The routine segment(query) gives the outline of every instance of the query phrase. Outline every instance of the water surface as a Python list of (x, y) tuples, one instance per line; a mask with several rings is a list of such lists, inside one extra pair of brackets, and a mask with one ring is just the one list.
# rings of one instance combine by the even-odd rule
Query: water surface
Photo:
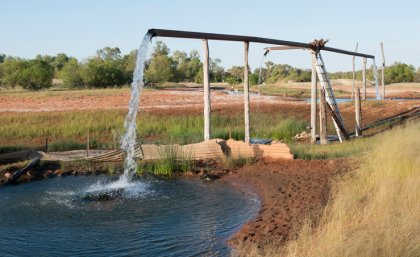
[(20, 185), (0, 188), (0, 234), (1, 256), (210, 256), (225, 256), (229, 254), (229, 249), (226, 243), (227, 239), (245, 223), (256, 215), (259, 207), (259, 202), (256, 196), (236, 190), (224, 182), (203, 183), (197, 180), (177, 180), (135, 179), (121, 199), (98, 202), (82, 200), (82, 197), (86, 192), (100, 188), (111, 179), (119, 179), (105, 176), (86, 176), (57, 178)]

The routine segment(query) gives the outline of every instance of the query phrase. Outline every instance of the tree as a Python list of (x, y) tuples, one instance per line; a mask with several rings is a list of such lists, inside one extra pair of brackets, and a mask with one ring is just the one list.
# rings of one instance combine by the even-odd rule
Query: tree
[(157, 41), (155, 47), (154, 51), (153, 56), (161, 55), (168, 56), (170, 51), (170, 50), (166, 45), (166, 44), (161, 41)]
[(226, 79), (226, 83), (227, 81), (230, 85), (237, 84), (241, 83), (243, 79), (244, 71), (244, 67), (242, 66), (234, 66), (227, 70)]
[(415, 82), (420, 82), (420, 66), (417, 70), (415, 77)]
[(115, 47), (113, 48), (109, 47), (105, 47), (105, 48), (97, 50), (96, 56), (87, 60), (87, 62), (84, 66), (82, 75), (84, 83), (89, 87), (102, 88), (118, 86), (121, 86), (129, 82), (125, 71), (124, 70), (124, 62), (119, 48)]
[(54, 76), (54, 69), (47, 61), (40, 59), (29, 60), (27, 67), (20, 71), (18, 80), (18, 84), (24, 88), (30, 90), (37, 90), (49, 88), (52, 84), (52, 80)]
[(6, 55), (4, 54), (0, 54), (0, 63), (3, 63), (6, 58)]
[(9, 57), (5, 59), (5, 60), (1, 65), (1, 71), (2, 75), (1, 84), (5, 86), (12, 87), (14, 87), (19, 84), (20, 78), (21, 80), (23, 70), (27, 68), (28, 66), (28, 61), (18, 58)]
[(414, 66), (403, 63), (395, 62), (393, 65), (386, 67), (385, 72), (385, 83), (387, 84), (394, 83), (413, 82), (414, 80), (415, 74), (415, 70)]
[(221, 60), (217, 58), (216, 59), (212, 59), (210, 58), (209, 68), (210, 76), (210, 80), (213, 82), (222, 82), (224, 77), (224, 68), (220, 66)]
[(157, 55), (152, 59), (145, 72), (145, 81), (155, 84), (159, 85), (163, 85), (163, 83), (168, 81), (172, 79), (173, 77), (173, 69), (171, 65), (171, 61), (169, 57), (165, 55)]
[(51, 63), (55, 70), (56, 74), (60, 74), (59, 73), (63, 68), (65, 65), (70, 59), (67, 55), (63, 53), (58, 53), (60, 54), (57, 54), (52, 63)]
[(64, 66), (61, 71), (61, 76), (65, 84), (73, 88), (80, 88), (85, 86), (85, 84), (83, 78), (83, 74), (82, 67), (75, 58), (71, 58)]

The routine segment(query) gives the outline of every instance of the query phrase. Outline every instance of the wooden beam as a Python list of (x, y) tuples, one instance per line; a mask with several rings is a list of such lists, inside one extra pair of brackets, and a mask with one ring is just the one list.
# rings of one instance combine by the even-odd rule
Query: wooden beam
[(203, 39), (204, 54), (203, 65), (203, 76), (204, 98), (204, 140), (210, 140), (211, 134), (211, 103), (210, 105), (211, 99), (210, 93), (209, 72), (209, 50), (208, 41), (207, 39)]
[(355, 113), (356, 125), (355, 130), (356, 136), (362, 136), (362, 123), (361, 125), (362, 119), (361, 107), (360, 94), (360, 89), (361, 88), (357, 87), (355, 93)]
[(385, 97), (385, 87), (384, 78), (385, 62), (385, 58), (384, 53), (383, 42), (380, 43), (381, 47), (382, 63), (382, 71), (381, 73), (382, 77), (381, 75), (382, 89), (382, 98), (384, 101)]
[(367, 59), (365, 58), (363, 58), (362, 76), (363, 86), (363, 98), (361, 99), (366, 100), (366, 71)]
[(250, 113), (249, 92), (249, 71), (248, 60), (249, 46), (249, 42), (244, 42), (244, 78), (243, 82), (244, 92), (244, 106), (245, 126), (245, 141), (246, 143), (250, 143)]
[(316, 143), (316, 139), (317, 115), (317, 80), (316, 65), (316, 61), (315, 52), (313, 52), (312, 55), (312, 64), (311, 85), (311, 143), (314, 144)]
[(327, 132), (327, 128), (326, 109), (325, 91), (321, 86), (320, 93), (319, 111), (320, 121), (320, 132), (319, 130), (320, 138), (320, 143), (321, 145), (326, 144), (328, 144)]
[[(352, 77), (353, 79), (352, 84), (352, 88), (351, 99), (355, 98), (354, 97), (355, 85), (355, 56), (353, 56), (352, 63)], [(355, 53), (356, 52), (357, 52), (358, 47), (358, 43), (356, 43)]]
[[(291, 46), (299, 47), (304, 48), (311, 48), (311, 45), (309, 43), (305, 43), (290, 41), (265, 38), (247, 36), (235, 35), (224, 34), (206, 33), (199, 32), (181, 31), (172, 30), (156, 29), (149, 29), (147, 33), (153, 37), (157, 36), (162, 37), (189, 38), (194, 39), (222, 40), (227, 41), (235, 41), (259, 43), (278, 45)], [(349, 55), (362, 57), (374, 59), (373, 55), (362, 54), (330, 47), (325, 47), (321, 50), (327, 51)]]

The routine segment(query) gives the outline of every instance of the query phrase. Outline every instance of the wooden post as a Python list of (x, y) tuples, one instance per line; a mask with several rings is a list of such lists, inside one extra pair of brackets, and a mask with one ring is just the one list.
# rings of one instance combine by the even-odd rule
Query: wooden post
[(90, 138), (89, 131), (88, 129), (87, 138), (87, 146), (86, 144), (87, 148), (86, 147), (87, 151), (86, 154), (88, 158), (89, 156), (89, 152), (90, 142)]
[(203, 65), (203, 75), (204, 97), (204, 140), (210, 140), (211, 130), (211, 107), (210, 103), (211, 99), (210, 93), (209, 72), (209, 52), (208, 41), (207, 39), (203, 39), (204, 54)]
[(320, 136), (320, 144), (326, 144), (328, 143), (327, 134), (327, 127), (326, 110), (325, 91), (321, 86), (320, 93), (319, 111), (320, 119), (320, 132), (319, 130)]
[(317, 117), (317, 82), (316, 61), (316, 52), (312, 52), (312, 66), (311, 87), (311, 143), (314, 144), (316, 143), (316, 137)]
[(48, 138), (46, 138), (45, 141), (45, 153), (48, 153)]
[(366, 100), (366, 70), (367, 58), (363, 58), (362, 76), (363, 86), (363, 100)]
[(385, 97), (385, 87), (384, 78), (385, 62), (385, 58), (384, 53), (383, 42), (381, 42), (381, 46), (382, 62), (382, 72), (381, 76), (382, 75), (381, 79), (382, 85), (382, 98), (384, 101)]
[(358, 87), (356, 88), (355, 101), (355, 112), (356, 126), (355, 128), (356, 136), (362, 136), (362, 129), (361, 125), (362, 119), (361, 107), (360, 94), (360, 88)]
[[(354, 97), (355, 87), (355, 56), (353, 56), (352, 63), (352, 70), (353, 68), (352, 75), (353, 79), (352, 84), (352, 90), (351, 99), (355, 98)], [(355, 52), (357, 52), (358, 46), (358, 42), (356, 45)]]
[(249, 87), (249, 73), (248, 58), (249, 46), (249, 42), (244, 42), (244, 56), (245, 54), (244, 61), (244, 78), (243, 82), (244, 92), (244, 106), (245, 126), (245, 141), (246, 143), (250, 143), (250, 118)]

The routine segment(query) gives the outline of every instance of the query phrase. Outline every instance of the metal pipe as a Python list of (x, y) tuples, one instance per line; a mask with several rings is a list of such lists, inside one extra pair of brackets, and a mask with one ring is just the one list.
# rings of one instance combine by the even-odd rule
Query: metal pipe
[[(155, 29), (149, 29), (148, 33), (153, 37), (170, 37), (179, 38), (202, 39), (214, 40), (235, 41), (246, 42), (263, 43), (268, 44), (290, 46), (304, 48), (311, 48), (311, 45), (309, 43), (305, 43), (290, 41), (281, 40), (266, 38), (255, 37), (236, 35), (223, 34), (205, 33), (199, 32), (179, 31), (175, 30)], [(348, 51), (329, 47), (325, 47), (321, 50), (339, 53), (349, 55), (362, 57), (374, 59), (374, 56), (365, 54)]]

